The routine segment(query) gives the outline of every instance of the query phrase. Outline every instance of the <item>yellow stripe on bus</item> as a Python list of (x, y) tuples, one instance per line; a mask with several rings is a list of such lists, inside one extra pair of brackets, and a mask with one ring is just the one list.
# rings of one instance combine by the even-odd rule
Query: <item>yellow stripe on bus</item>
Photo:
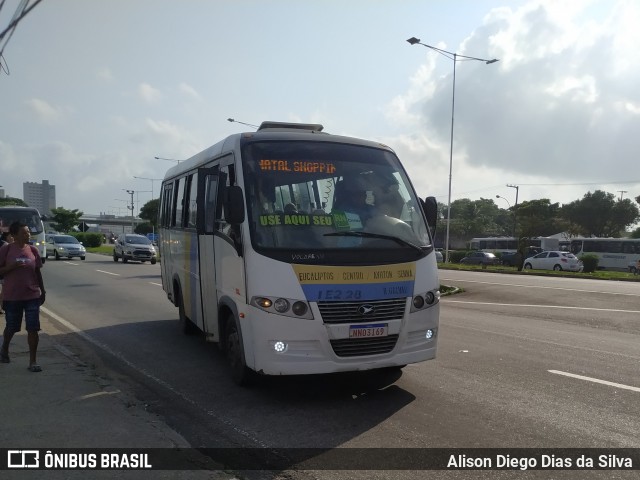
[(384, 283), (400, 281), (411, 281), (415, 279), (415, 261), (406, 263), (376, 266), (369, 266), (357, 267), (305, 265), (293, 264), (292, 266), (297, 277), (301, 284), (351, 284)]

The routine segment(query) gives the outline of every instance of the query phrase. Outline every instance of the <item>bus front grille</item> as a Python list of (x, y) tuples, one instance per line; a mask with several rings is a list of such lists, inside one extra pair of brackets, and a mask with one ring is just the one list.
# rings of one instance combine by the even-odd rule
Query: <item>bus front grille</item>
[(336, 355), (340, 357), (346, 357), (374, 355), (389, 353), (395, 346), (398, 339), (398, 334), (383, 337), (351, 339), (330, 340), (331, 345)]
[[(397, 298), (373, 301), (341, 302), (327, 302), (321, 301), (317, 303), (324, 323), (329, 324), (352, 323), (365, 323), (403, 319), (406, 305), (406, 298), (402, 298)], [(363, 307), (366, 307), (367, 313), (363, 313)]]

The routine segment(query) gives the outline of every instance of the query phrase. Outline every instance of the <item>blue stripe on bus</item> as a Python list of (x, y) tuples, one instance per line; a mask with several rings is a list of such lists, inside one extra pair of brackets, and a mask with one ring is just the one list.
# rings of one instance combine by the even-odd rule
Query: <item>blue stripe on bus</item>
[(379, 300), (391, 298), (406, 297), (413, 295), (414, 281), (400, 281), (398, 282), (355, 284), (311, 284), (301, 285), (304, 293), (308, 301), (349, 301), (372, 300)]

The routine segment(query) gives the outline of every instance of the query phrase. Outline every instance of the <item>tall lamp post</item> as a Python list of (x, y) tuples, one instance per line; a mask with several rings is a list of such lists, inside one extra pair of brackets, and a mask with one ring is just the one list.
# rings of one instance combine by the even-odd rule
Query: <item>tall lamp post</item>
[(178, 164), (183, 160), (174, 159), (170, 158), (166, 158), (157, 156), (153, 157), (158, 160), (170, 161), (177, 162)]
[(133, 178), (147, 180), (151, 181), (151, 186), (152, 190), (151, 191), (152, 195), (151, 197), (152, 201), (155, 197), (154, 196), (154, 182), (156, 181), (160, 181), (163, 179), (152, 178), (136, 176), (133, 176)]
[(518, 200), (519, 186), (517, 185), (507, 184), (506, 186), (511, 188), (515, 188), (516, 190), (516, 196), (514, 208), (514, 219), (513, 234), (514, 238), (516, 237), (516, 233), (517, 229), (516, 230), (517, 224), (517, 212)]
[(131, 209), (132, 231), (131, 233), (134, 233), (135, 228), (134, 223), (135, 225), (134, 215), (135, 213), (134, 208), (134, 203), (133, 196), (135, 192), (134, 190), (127, 190), (129, 189), (125, 190), (131, 197), (131, 205), (127, 207)]
[(440, 54), (453, 61), (453, 74), (452, 97), (451, 122), (450, 147), (449, 175), (448, 196), (447, 219), (447, 224), (445, 244), (445, 262), (449, 264), (449, 250), (450, 228), (452, 177), (454, 125), (455, 97), (456, 63), (459, 61), (480, 61), (489, 64), (495, 63), (499, 59), (486, 59), (475, 57), (467, 56), (448, 51), (423, 43), (417, 37), (412, 37), (406, 41), (412, 45), (419, 44)]
[[(511, 209), (511, 205), (509, 201), (506, 198), (499, 195), (496, 195), (496, 198), (498, 198), (502, 199), (506, 201), (509, 207), (509, 209)], [(515, 220), (515, 212), (513, 212), (514, 218), (514, 222)], [(515, 234), (514, 235), (515, 237)]]

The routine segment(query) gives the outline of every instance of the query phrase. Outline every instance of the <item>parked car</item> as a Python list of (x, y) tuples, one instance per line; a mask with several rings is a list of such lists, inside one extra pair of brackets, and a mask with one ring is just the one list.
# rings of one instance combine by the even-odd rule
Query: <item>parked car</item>
[(85, 260), (86, 250), (84, 246), (74, 237), (70, 235), (46, 235), (46, 253), (45, 258), (49, 258), (50, 254), (54, 256), (55, 260), (60, 260), (60, 258), (65, 257), (70, 259), (74, 257), (78, 257), (82, 260)]
[[(512, 266), (518, 266), (518, 252), (502, 252), (500, 259), (503, 265)], [(542, 252), (542, 249), (538, 247), (528, 247), (525, 253), (525, 259), (526, 259)]]
[(444, 257), (442, 252), (441, 249), (436, 249), (435, 252), (436, 259), (437, 263), (441, 263), (444, 261)]
[(121, 258), (124, 264), (131, 260), (143, 262), (148, 261), (152, 264), (155, 264), (157, 260), (157, 254), (155, 248), (150, 240), (146, 236), (135, 234), (121, 234), (115, 242), (113, 253), (113, 259), (115, 263)]
[(461, 264), (480, 265), (500, 265), (500, 260), (494, 253), (486, 252), (479, 251), (477, 252), (473, 252), (466, 256), (461, 259), (460, 262)]
[(572, 253), (564, 251), (546, 251), (525, 260), (524, 267), (526, 269), (538, 269), (562, 271), (562, 270), (573, 271), (582, 271), (583, 267), (583, 263)]

